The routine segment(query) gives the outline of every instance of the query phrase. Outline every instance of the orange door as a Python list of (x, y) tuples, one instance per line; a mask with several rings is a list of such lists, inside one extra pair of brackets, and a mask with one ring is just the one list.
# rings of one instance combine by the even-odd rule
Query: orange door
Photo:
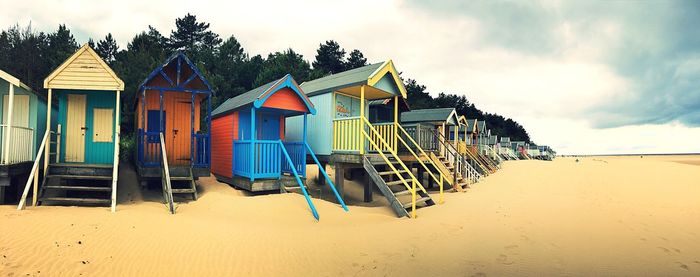
[(191, 121), (191, 108), (192, 103), (190, 98), (186, 98), (176, 97), (173, 102), (171, 116), (166, 120), (170, 120), (168, 128), (170, 129), (170, 142), (166, 142), (166, 146), (169, 145), (168, 154), (168, 161), (174, 165), (190, 165), (191, 130), (192, 126)]

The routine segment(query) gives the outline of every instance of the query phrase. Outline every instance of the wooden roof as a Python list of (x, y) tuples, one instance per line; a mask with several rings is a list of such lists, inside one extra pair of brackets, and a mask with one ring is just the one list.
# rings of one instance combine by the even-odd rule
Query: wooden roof
[(87, 43), (85, 44), (48, 76), (44, 81), (44, 88), (49, 89), (68, 89), (122, 91), (124, 90), (124, 83)]
[[(373, 88), (366, 92), (366, 99), (379, 99), (388, 98), (384, 95), (388, 92), (384, 87), (387, 81), (396, 89), (403, 98), (407, 97), (406, 89), (399, 77), (398, 73), (392, 61), (389, 60), (382, 63), (377, 63), (341, 72), (313, 80), (302, 83), (301, 88), (310, 96), (327, 93), (335, 91), (340, 91), (348, 94), (355, 95), (358, 88), (363, 85), (367, 85)], [(385, 93), (375, 93), (374, 90), (381, 91)]]

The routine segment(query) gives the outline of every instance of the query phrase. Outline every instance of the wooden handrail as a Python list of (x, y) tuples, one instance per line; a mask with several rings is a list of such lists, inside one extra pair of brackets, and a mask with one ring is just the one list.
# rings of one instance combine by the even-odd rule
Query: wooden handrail
[[(440, 203), (444, 203), (443, 189), (443, 180), (447, 181), (451, 186), (454, 186), (454, 180), (450, 181), (450, 179), (444, 177), (444, 173), (439, 170), (438, 171), (440, 174), (440, 179), (438, 179), (433, 173), (425, 164), (405, 141), (397, 134), (398, 139), (410, 152), (429, 174), (434, 181), (439, 184), (440, 188)], [(397, 127), (409, 140), (429, 162), (434, 168), (438, 168), (433, 161), (408, 133), (404, 128), (397, 123), (395, 123)]]
[(162, 156), (163, 172), (163, 176), (164, 180), (162, 180), (164, 192), (163, 192), (170, 210), (171, 214), (175, 214), (175, 209), (173, 200), (171, 183), (167, 157), (163, 134), (161, 131), (159, 135), (160, 139)]
[[(34, 182), (36, 187), (36, 181), (35, 175), (38, 174), (37, 170), (41, 159), (43, 155), (37, 154), (28, 178), (20, 201), (18, 205), (17, 210), (22, 210), (26, 204), (26, 200), (30, 187), (31, 183)], [(37, 153), (42, 153), (46, 146), (49, 135), (51, 131), (47, 130), (43, 138)], [(46, 172), (43, 174), (46, 175)]]

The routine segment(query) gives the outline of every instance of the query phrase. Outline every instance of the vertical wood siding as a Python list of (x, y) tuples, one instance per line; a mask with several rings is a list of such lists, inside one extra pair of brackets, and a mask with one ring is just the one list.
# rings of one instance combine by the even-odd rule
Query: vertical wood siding
[(216, 174), (227, 177), (232, 177), (233, 163), (232, 158), (234, 134), (234, 113), (212, 119), (211, 142), (212, 140), (211, 151), (212, 149), (211, 158), (211, 171)]
[(279, 109), (296, 111), (301, 112), (309, 112), (306, 106), (300, 97), (292, 90), (288, 88), (284, 88), (277, 91), (272, 95), (264, 102), (263, 107), (275, 108)]

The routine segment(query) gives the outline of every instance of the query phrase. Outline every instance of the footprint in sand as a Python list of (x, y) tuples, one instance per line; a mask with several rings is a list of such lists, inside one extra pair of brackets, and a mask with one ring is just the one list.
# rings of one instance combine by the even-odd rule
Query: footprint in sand
[(689, 271), (689, 267), (685, 264), (680, 262), (675, 262), (680, 265), (679, 266), (679, 267), (688, 271)]
[(504, 249), (509, 250), (517, 249), (518, 247), (518, 245), (513, 244), (511, 245), (505, 246)]
[(680, 254), (681, 252), (681, 250), (676, 248), (672, 248), (674, 251)]
[(514, 262), (508, 259), (508, 256), (504, 254), (500, 254), (496, 260), (499, 263), (505, 265), (510, 265), (514, 264)]
[(668, 249), (664, 247), (659, 247), (661, 246), (657, 247), (659, 249), (663, 251), (667, 254), (671, 254), (671, 251)]
[(488, 276), (484, 273), (482, 272), (479, 272), (475, 273), (469, 276), (472, 277), (484, 277)]

